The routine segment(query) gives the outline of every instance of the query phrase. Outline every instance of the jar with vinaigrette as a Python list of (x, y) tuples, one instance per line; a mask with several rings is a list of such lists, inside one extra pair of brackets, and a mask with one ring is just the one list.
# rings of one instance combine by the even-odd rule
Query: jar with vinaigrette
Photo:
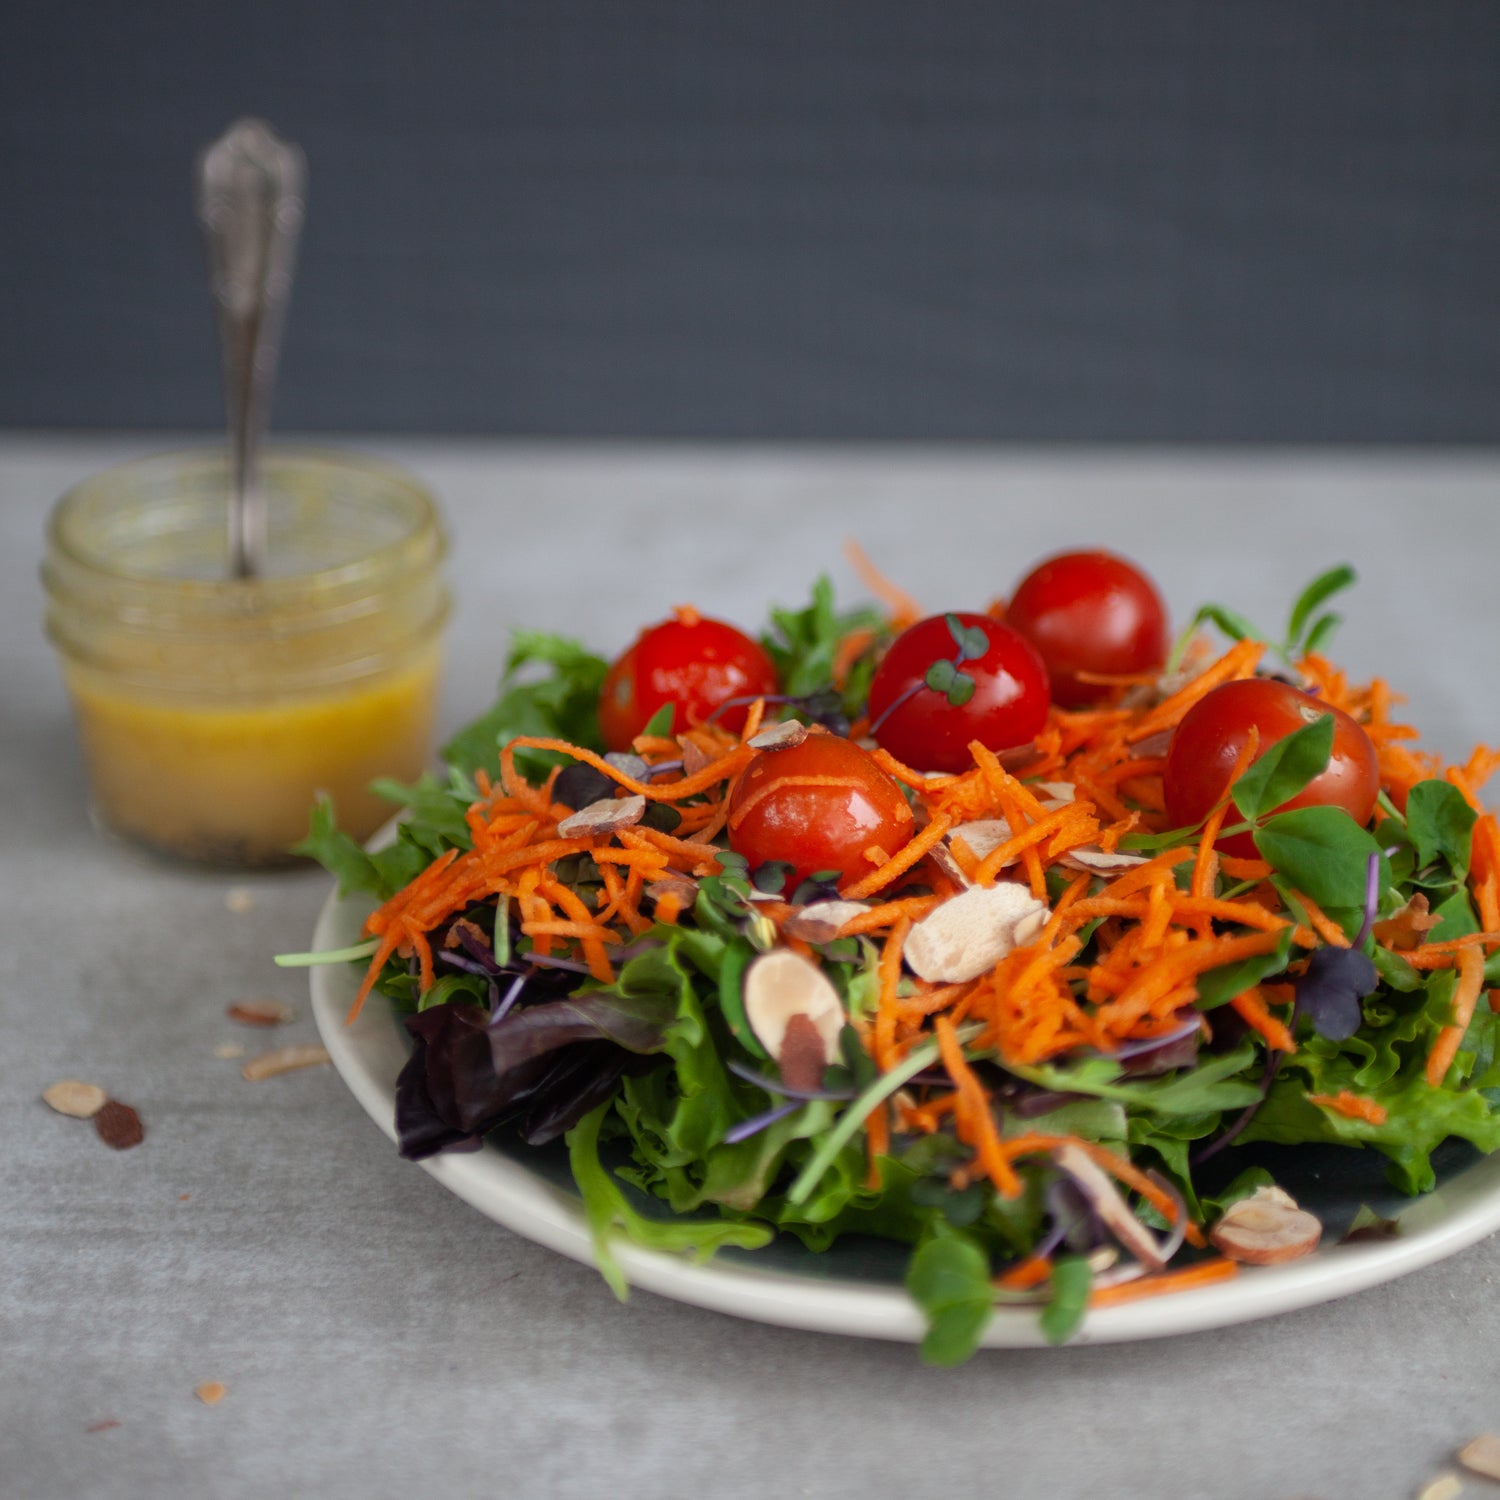
[(393, 811), (368, 789), (375, 777), (415, 778), (430, 756), (442, 633), (450, 602), (440, 573), (445, 543), (432, 499), (412, 477), (374, 461), (321, 451), (272, 448), (265, 453), (260, 477), (267, 513), (266, 567), (253, 579), (230, 578), (226, 520), (230, 480), (227, 457), (212, 451), (170, 454), (110, 469), (64, 495), (52, 514), (43, 569), (49, 636), (57, 649), (82, 740), (96, 816), (110, 829), (170, 855), (217, 865), (252, 867), (288, 863), (319, 792), (332, 795), (343, 829), (364, 837)]

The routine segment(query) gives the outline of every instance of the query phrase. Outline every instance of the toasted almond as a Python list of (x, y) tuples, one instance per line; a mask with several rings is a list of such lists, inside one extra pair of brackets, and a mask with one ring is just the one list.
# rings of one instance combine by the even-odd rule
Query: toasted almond
[(1103, 874), (1119, 873), (1147, 862), (1146, 856), (1126, 851), (1107, 851), (1091, 845), (1068, 850), (1059, 857), (1058, 863), (1076, 871)]
[(973, 887), (944, 902), (912, 927), (904, 948), (905, 961), (920, 978), (939, 983), (962, 983), (987, 971), (1014, 949), (1036, 938), (1050, 915), (1047, 906), (1019, 884), (1003, 881), (992, 887)]
[(108, 1099), (93, 1118), (96, 1133), (105, 1144), (115, 1150), (132, 1149), (144, 1140), (144, 1127), (136, 1110), (130, 1106), (114, 1099)]
[(1314, 1251), (1321, 1237), (1322, 1225), (1315, 1216), (1299, 1208), (1293, 1198), (1278, 1186), (1261, 1186), (1254, 1194), (1231, 1205), (1210, 1232), (1209, 1240), (1228, 1258), (1256, 1265), (1277, 1264), (1299, 1258)]
[(950, 831), (946, 838), (951, 842), (961, 839), (974, 858), (981, 861), (997, 848), (1011, 839), (1012, 833), (1009, 823), (1003, 818), (970, 821), (959, 824)]
[(690, 877), (674, 872), (669, 872), (644, 887), (644, 895), (653, 902), (658, 902), (668, 895), (675, 895), (684, 906), (690, 906), (695, 902), (698, 891), (698, 883)]
[(291, 1006), (282, 1001), (274, 999), (261, 999), (236, 1002), (226, 1007), (226, 1016), (232, 1021), (244, 1026), (260, 1028), (267, 1028), (285, 1024), (293, 1018), (294, 1013)]
[(1030, 790), (1035, 794), (1041, 794), (1042, 805), (1050, 810), (1069, 804), (1076, 800), (1076, 788), (1072, 782), (1040, 781), (1028, 784)]
[(1471, 1472), (1493, 1480), (1500, 1481), (1500, 1435), (1489, 1433), (1474, 1438), (1460, 1450), (1457, 1456), (1459, 1463)]
[(1459, 1476), (1449, 1470), (1437, 1476), (1424, 1485), (1417, 1495), (1417, 1500), (1454, 1500), (1461, 1494), (1463, 1486)]
[(1077, 1182), (1092, 1208), (1121, 1245), (1140, 1262), (1153, 1270), (1159, 1270), (1166, 1264), (1156, 1238), (1133, 1213), (1108, 1174), (1077, 1146), (1065, 1143), (1051, 1152), (1053, 1162)]
[(646, 800), (642, 794), (620, 798), (604, 798), (589, 804), (558, 823), (557, 833), (566, 838), (581, 836), (605, 836), (639, 823), (645, 814)]
[(865, 913), (870, 908), (862, 902), (839, 900), (827, 900), (808, 904), (793, 913), (783, 924), (783, 929), (788, 935), (810, 943), (821, 944), (834, 941), (844, 924)]
[(809, 732), (807, 725), (793, 718), (776, 724), (761, 731), (745, 742), (749, 747), (758, 751), (771, 751), (792, 748), (804, 742)]
[(945, 839), (940, 841), (928, 851), (928, 857), (952, 883), (958, 890), (968, 889), (973, 883), (954, 857), (949, 842)]
[(245, 1063), (241, 1070), (242, 1076), (248, 1081), (259, 1081), (288, 1072), (328, 1064), (332, 1061), (327, 1049), (321, 1045), (305, 1044), (277, 1048), (259, 1054)]
[(210, 1406), (216, 1405), (223, 1400), (227, 1393), (227, 1387), (220, 1381), (210, 1381), (199, 1384), (195, 1389), (194, 1395), (204, 1404)]
[[(771, 1056), (780, 1062), (789, 1025), (794, 1017), (803, 1016), (822, 1045), (824, 1066), (836, 1056), (839, 1036), (847, 1017), (837, 991), (818, 964), (782, 947), (762, 955), (751, 963), (744, 976), (743, 999), (746, 1018), (757, 1039)], [(806, 1053), (806, 1032), (799, 1027), (804, 1032), (798, 1047)]]
[(714, 757), (688, 736), (680, 736), (678, 742), (682, 751), (683, 771), (685, 777), (691, 777), (713, 763)]
[(102, 1109), (108, 1098), (104, 1090), (95, 1085), (74, 1080), (60, 1080), (44, 1090), (41, 1097), (48, 1106), (59, 1113), (78, 1119), (91, 1119)]

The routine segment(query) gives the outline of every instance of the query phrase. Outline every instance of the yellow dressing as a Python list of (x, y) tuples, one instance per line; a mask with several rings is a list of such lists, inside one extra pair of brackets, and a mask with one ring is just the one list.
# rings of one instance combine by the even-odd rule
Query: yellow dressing
[(414, 780), (428, 761), (439, 655), (432, 649), (413, 665), (347, 689), (221, 705), (139, 695), (73, 666), (66, 671), (99, 815), (112, 829), (177, 856), (215, 863), (258, 865), (285, 862), (291, 845), (306, 835), (314, 797), (323, 791), (333, 797), (342, 828), (359, 838), (373, 832), (395, 809), (367, 788), (380, 775)]

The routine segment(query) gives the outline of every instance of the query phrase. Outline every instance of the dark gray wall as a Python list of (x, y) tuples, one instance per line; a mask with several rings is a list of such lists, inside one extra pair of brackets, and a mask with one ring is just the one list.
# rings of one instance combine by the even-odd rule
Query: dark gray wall
[(1500, 5), (1413, 0), (989, 3), (487, 0), (419, 7), (390, 0), (272, 0), (221, 7), (198, 0), (11, 0), (0, 23), (0, 425), (213, 426), (218, 420), (217, 368), (187, 184), (193, 151), (240, 112), (262, 113), (309, 151), (313, 192), (276, 416), (282, 428), (569, 434), (1237, 440), (1500, 440)]

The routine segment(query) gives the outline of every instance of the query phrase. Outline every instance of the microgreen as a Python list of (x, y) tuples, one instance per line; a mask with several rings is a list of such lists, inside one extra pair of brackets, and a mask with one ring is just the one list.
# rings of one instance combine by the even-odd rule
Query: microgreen
[(1233, 640), (1253, 639), (1264, 642), (1290, 666), (1324, 646), (1342, 621), (1342, 616), (1333, 611), (1318, 612), (1330, 598), (1353, 584), (1358, 576), (1348, 564), (1340, 564), (1325, 571), (1312, 580), (1294, 602), (1283, 638), (1278, 642), (1239, 613), (1216, 603), (1201, 606), (1175, 645), (1168, 662), (1168, 670), (1174, 670), (1180, 662), (1190, 640), (1201, 625), (1211, 623)]
[(892, 714), (925, 687), (944, 696), (952, 707), (961, 707), (970, 701), (976, 689), (974, 677), (961, 669), (967, 662), (981, 659), (991, 648), (990, 636), (982, 626), (965, 626), (956, 614), (950, 612), (943, 617), (956, 647), (953, 657), (939, 657), (930, 664), (920, 680), (911, 684), (889, 704), (869, 727), (873, 736)]

